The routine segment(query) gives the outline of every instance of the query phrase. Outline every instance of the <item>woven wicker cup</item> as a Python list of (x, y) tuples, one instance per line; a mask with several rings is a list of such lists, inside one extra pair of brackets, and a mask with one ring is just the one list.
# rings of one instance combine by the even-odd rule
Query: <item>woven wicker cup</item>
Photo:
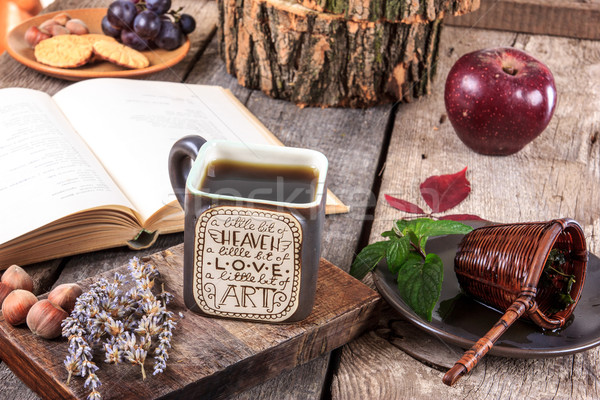
[[(558, 219), (547, 222), (525, 223), (488, 226), (476, 229), (464, 237), (460, 244), (455, 259), (455, 270), (459, 283), (464, 291), (482, 302), (505, 312), (503, 316), (484, 337), (479, 340), (444, 376), (444, 383), (451, 385), (474, 367), (512, 323), (523, 315), (542, 328), (553, 329), (562, 327), (571, 315), (579, 300), (583, 287), (586, 274), (587, 260), (586, 244), (582, 228), (576, 221), (569, 219)], [(549, 254), (553, 248), (561, 249), (568, 254), (567, 261), (563, 268), (565, 273), (574, 275), (576, 280), (570, 293), (575, 302), (564, 310), (553, 314), (549, 314), (553, 292), (550, 288), (541, 288), (537, 287)]]

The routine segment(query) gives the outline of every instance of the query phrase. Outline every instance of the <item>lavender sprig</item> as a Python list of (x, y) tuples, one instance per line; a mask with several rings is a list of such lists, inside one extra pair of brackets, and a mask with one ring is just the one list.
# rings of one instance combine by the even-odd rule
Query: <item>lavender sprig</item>
[(91, 285), (88, 291), (79, 296), (73, 311), (62, 323), (63, 335), (69, 339), (69, 353), (63, 363), (68, 372), (67, 385), (73, 375), (86, 378), (84, 387), (91, 389), (87, 400), (101, 400), (99, 389), (101, 383), (95, 372), (100, 368), (93, 362), (93, 348), (104, 348), (105, 362), (116, 364), (126, 361), (141, 367), (142, 379), (146, 378), (144, 366), (147, 355), (154, 349), (154, 375), (163, 372), (166, 368), (173, 331), (177, 323), (172, 312), (165, 308), (173, 296), (163, 289), (157, 296), (152, 292), (155, 280), (159, 273), (155, 265), (142, 262), (135, 256), (128, 263), (129, 277), (133, 279), (133, 286), (124, 293), (125, 288), (129, 283), (125, 275), (117, 273), (111, 281), (102, 278)]

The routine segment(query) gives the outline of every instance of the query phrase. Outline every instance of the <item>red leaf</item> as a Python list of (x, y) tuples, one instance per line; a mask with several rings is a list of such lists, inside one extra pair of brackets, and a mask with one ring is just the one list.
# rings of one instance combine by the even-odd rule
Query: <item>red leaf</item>
[(387, 202), (393, 207), (399, 210), (404, 211), (408, 213), (419, 214), (424, 214), (425, 212), (418, 206), (414, 204), (404, 200), (396, 198), (392, 196), (385, 194), (384, 196)]
[(467, 197), (471, 190), (470, 183), (466, 178), (466, 174), (467, 166), (463, 170), (454, 174), (434, 176), (427, 178), (420, 186), (420, 190), (423, 198), (434, 213), (443, 212), (456, 206)]
[(477, 221), (488, 221), (476, 215), (470, 214), (453, 214), (451, 215), (447, 215), (437, 218), (441, 220), (463, 221), (470, 221), (468, 220)]

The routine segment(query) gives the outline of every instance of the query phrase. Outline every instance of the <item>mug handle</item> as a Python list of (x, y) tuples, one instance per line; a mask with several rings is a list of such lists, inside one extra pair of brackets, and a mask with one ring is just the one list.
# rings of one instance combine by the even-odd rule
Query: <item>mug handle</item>
[(190, 135), (182, 138), (175, 142), (170, 150), (168, 163), (169, 169), (169, 175), (172, 187), (177, 199), (183, 209), (185, 205), (185, 193), (186, 181), (192, 165), (197, 156), (200, 149), (206, 140), (198, 135)]

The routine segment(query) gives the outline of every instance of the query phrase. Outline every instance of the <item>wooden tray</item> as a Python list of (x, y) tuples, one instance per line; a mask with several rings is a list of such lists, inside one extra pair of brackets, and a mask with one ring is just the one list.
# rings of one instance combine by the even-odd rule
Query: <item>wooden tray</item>
[[(325, 260), (321, 259), (314, 310), (307, 319), (297, 323), (275, 325), (233, 320), (202, 317), (187, 310), (183, 303), (183, 244), (148, 257), (149, 261), (158, 266), (165, 289), (176, 296), (168, 309), (186, 314), (175, 329), (167, 368), (164, 373), (142, 380), (139, 368), (125, 364), (115, 365), (105, 364), (99, 355), (95, 361), (100, 368), (97, 373), (103, 384), (99, 389), (104, 399), (118, 399), (196, 398), (209, 399), (221, 398), (247, 389), (332, 350), (354, 339), (375, 322), (380, 296), (374, 291)], [(0, 313), (0, 357), (17, 376), (41, 397), (48, 399), (85, 399), (89, 391), (83, 387), (83, 378), (75, 377), (66, 385), (67, 373), (62, 363), (67, 353), (67, 341), (63, 338), (50, 341), (33, 336), (26, 326), (14, 327), (5, 322)], [(98, 277), (86, 279), (80, 283), (84, 290)], [(127, 272), (124, 266), (102, 275), (113, 276), (115, 271)], [(146, 369), (151, 371), (151, 360), (147, 360)]]

